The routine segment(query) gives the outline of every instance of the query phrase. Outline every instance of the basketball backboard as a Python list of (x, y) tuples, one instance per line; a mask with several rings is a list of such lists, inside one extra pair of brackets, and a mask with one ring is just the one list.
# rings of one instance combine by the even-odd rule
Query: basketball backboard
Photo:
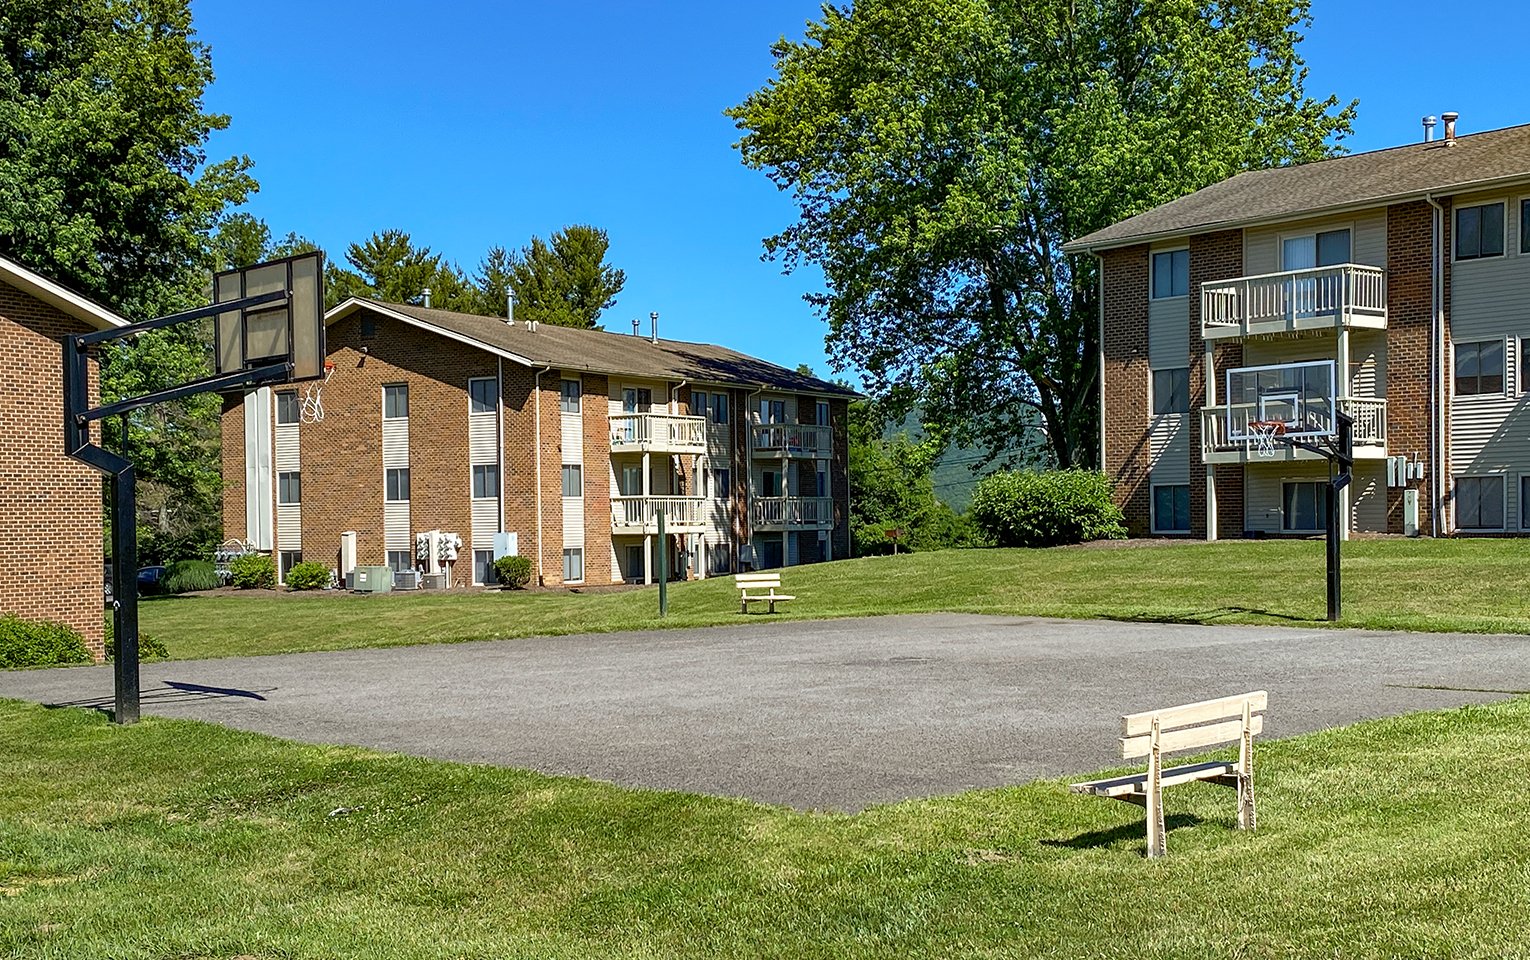
[(1249, 424), (1282, 424), (1282, 436), (1298, 439), (1335, 436), (1336, 430), (1336, 364), (1332, 359), (1229, 369), (1226, 374), (1226, 435), (1233, 441), (1256, 440), (1258, 431)]
[(267, 295), (286, 294), (269, 302), (217, 314), (215, 321), (215, 362), (219, 375), (289, 361), (294, 365), (289, 380), (302, 381), (323, 378), (326, 352), (324, 305), (323, 253), (313, 252), (220, 273), (214, 277), (214, 304)]

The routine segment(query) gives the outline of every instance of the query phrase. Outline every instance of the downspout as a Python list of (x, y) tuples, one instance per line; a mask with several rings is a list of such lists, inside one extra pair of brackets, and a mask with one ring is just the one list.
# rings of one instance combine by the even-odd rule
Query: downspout
[(535, 374), (534, 398), (535, 476), (534, 485), (536, 492), (536, 520), (537, 566), (538, 586), (545, 586), (543, 536), (543, 494), (541, 485), (542, 475), (541, 419), (540, 412), (541, 379), (546, 374), (552, 371), (553, 367), (549, 366)]
[(1089, 251), (1097, 262), (1097, 301), (1098, 345), (1099, 433), (1099, 467), (1102, 473), (1106, 471), (1105, 366), (1104, 328), (1105, 324), (1104, 283), (1104, 257), (1096, 251)]
[[(753, 401), (765, 388), (763, 384), (746, 394), (744, 408), (740, 413), (745, 433), (745, 460), (743, 465), (745, 482), (745, 497), (743, 522), (742, 526), (748, 540), (752, 543), (752, 506), (754, 498), (753, 473), (753, 427), (751, 410)], [(759, 558), (756, 554), (752, 561), (753, 569), (759, 569)]]
[(498, 492), (498, 511), (497, 532), (505, 533), (505, 494), (506, 482), (504, 436), (504, 402), (503, 357), (497, 357), (497, 383), (496, 387), (497, 401), (497, 468), (499, 487)]
[(1436, 538), (1448, 531), (1448, 526), (1442, 522), (1446, 489), (1443, 474), (1445, 467), (1444, 437), (1445, 433), (1444, 419), (1448, 414), (1445, 403), (1443, 370), (1444, 364), (1444, 207), (1429, 193), (1424, 197), (1432, 208), (1431, 291), (1432, 298), (1430, 388), (1434, 412), (1431, 418), (1430, 440), (1431, 448), (1431, 531)]

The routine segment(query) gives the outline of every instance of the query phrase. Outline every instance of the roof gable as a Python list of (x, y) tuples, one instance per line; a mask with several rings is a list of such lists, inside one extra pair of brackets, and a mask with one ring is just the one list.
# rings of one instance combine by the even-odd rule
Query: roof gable
[(99, 331), (128, 325), (128, 321), (112, 311), (69, 289), (32, 271), (9, 259), (0, 256), (0, 280), (84, 323)]

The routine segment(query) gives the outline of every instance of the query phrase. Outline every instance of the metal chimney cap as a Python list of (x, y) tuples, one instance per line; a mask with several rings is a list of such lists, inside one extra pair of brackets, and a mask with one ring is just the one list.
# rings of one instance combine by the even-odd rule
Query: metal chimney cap
[(1448, 123), (1457, 121), (1459, 118), (1459, 113), (1454, 111), (1450, 112), (1446, 112), (1441, 115), (1441, 119)]

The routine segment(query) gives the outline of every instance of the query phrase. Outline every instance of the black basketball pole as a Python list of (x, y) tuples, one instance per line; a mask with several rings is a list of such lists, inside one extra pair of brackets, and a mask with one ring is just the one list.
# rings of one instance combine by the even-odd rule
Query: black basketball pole
[(1327, 621), (1338, 622), (1342, 614), (1341, 583), (1340, 542), (1339, 491), (1338, 476), (1334, 475), (1325, 486), (1326, 512), (1326, 563)]
[(1325, 489), (1326, 524), (1325, 531), (1327, 618), (1328, 622), (1338, 622), (1342, 616), (1341, 549), (1342, 526), (1339, 511), (1339, 494), (1352, 482), (1353, 452), (1353, 417), (1341, 412), (1336, 414), (1336, 436), (1332, 445), (1326, 448), (1300, 439), (1284, 439), (1290, 446), (1315, 453), (1329, 460), (1331, 465), (1329, 481)]

